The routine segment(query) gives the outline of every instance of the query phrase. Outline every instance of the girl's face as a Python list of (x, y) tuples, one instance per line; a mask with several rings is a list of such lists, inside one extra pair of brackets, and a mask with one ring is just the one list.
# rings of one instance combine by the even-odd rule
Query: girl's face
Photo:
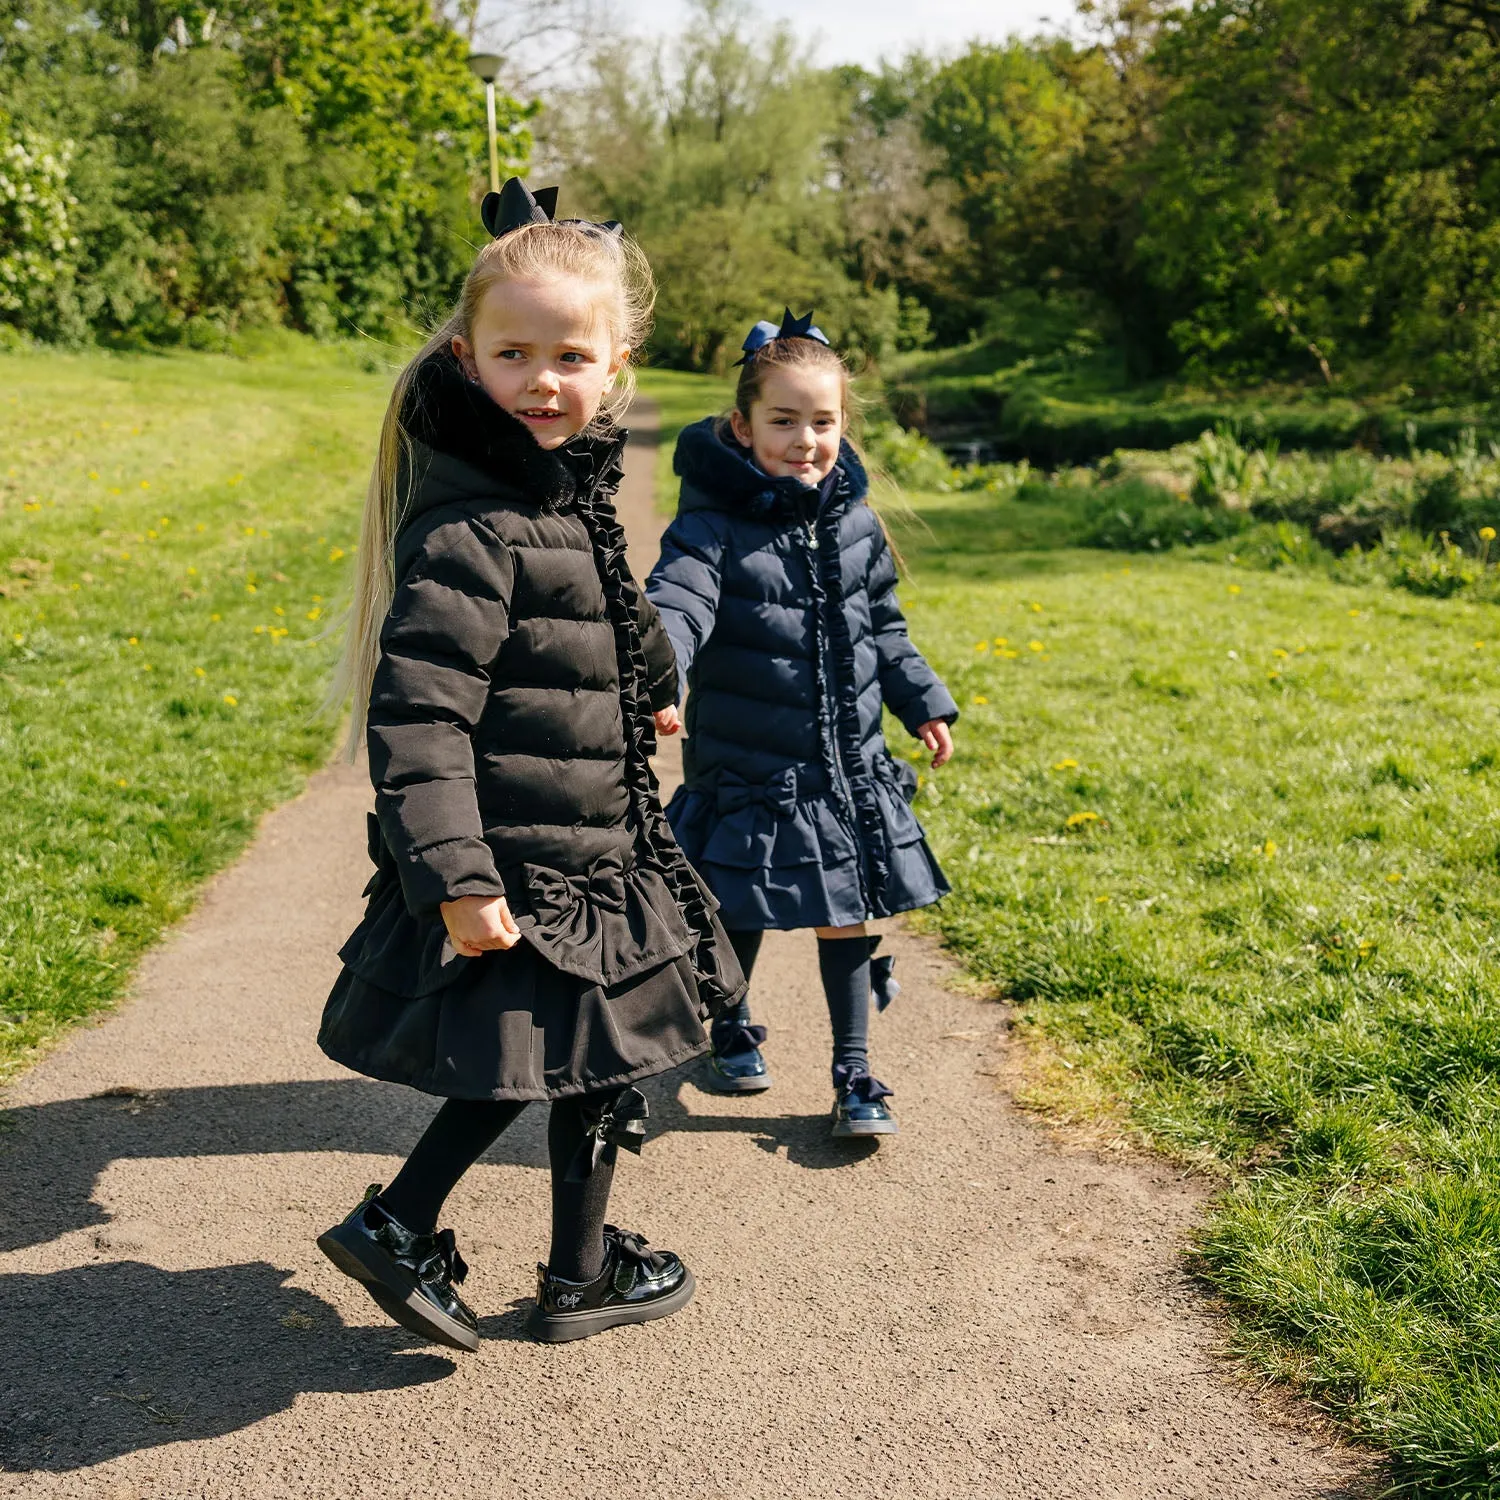
[(498, 405), (522, 422), (542, 448), (558, 448), (590, 423), (628, 356), (628, 348), (615, 348), (599, 287), (572, 279), (550, 278), (536, 280), (502, 280), (489, 287), (478, 308), (469, 339), (454, 337), (451, 348), (470, 378), (475, 379)]
[(811, 366), (771, 371), (762, 384), (760, 395), (753, 403), (748, 421), (737, 409), (730, 416), (735, 438), (751, 451), (758, 465), (771, 477), (791, 476), (814, 488), (834, 469), (844, 428), (844, 383), (839, 371)]

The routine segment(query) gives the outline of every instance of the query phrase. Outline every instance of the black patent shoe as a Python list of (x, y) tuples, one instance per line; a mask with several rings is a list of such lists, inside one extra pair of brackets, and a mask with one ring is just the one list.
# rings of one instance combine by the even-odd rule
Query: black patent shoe
[(835, 1101), (833, 1110), (831, 1135), (836, 1138), (888, 1135), (898, 1133), (900, 1127), (884, 1100), (893, 1097), (893, 1091), (864, 1070), (853, 1070), (841, 1065), (835, 1068)]
[(373, 1184), (360, 1204), (346, 1219), (317, 1238), (318, 1247), (338, 1269), (361, 1283), (384, 1312), (407, 1329), (429, 1340), (474, 1353), (479, 1347), (477, 1320), (453, 1287), (467, 1276), (467, 1266), (457, 1252), (452, 1230), (423, 1235), (413, 1233), (388, 1214), (375, 1198), (380, 1186)]
[(716, 1093), (755, 1093), (770, 1089), (772, 1080), (760, 1048), (767, 1035), (765, 1026), (734, 1020), (715, 1023), (712, 1029), (713, 1050), (708, 1059), (706, 1069), (708, 1086)]
[(663, 1318), (681, 1309), (691, 1300), (696, 1286), (693, 1275), (673, 1252), (651, 1250), (645, 1238), (606, 1224), (604, 1231), (605, 1261), (600, 1276), (587, 1283), (575, 1283), (551, 1276), (546, 1266), (538, 1265), (537, 1303), (528, 1321), (528, 1332), (539, 1341), (555, 1343), (581, 1339), (613, 1327)]

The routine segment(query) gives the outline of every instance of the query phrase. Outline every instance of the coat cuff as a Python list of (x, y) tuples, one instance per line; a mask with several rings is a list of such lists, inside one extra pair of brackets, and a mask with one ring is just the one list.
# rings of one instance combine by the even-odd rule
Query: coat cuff
[(935, 685), (904, 705), (899, 716), (908, 733), (915, 737), (921, 726), (934, 720), (943, 720), (951, 724), (959, 718), (959, 709), (950, 692), (941, 683)]
[(670, 668), (648, 683), (648, 699), (654, 713), (677, 704), (679, 696), (678, 692), (679, 678), (678, 668), (674, 659)]
[(503, 897), (506, 892), (495, 865), (492, 853), (483, 839), (464, 838), (430, 846), (397, 861), (406, 906), (415, 916), (437, 916), (442, 903), (470, 896)]

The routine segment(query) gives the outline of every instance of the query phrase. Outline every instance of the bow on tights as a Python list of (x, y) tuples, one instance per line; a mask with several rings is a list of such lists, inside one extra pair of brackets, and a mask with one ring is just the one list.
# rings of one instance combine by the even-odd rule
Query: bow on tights
[(648, 1101), (640, 1091), (632, 1087), (624, 1090), (602, 1106), (589, 1118), (584, 1137), (569, 1166), (565, 1179), (569, 1184), (586, 1181), (602, 1159), (613, 1166), (621, 1146), (639, 1156), (645, 1137), (645, 1123), (649, 1117)]

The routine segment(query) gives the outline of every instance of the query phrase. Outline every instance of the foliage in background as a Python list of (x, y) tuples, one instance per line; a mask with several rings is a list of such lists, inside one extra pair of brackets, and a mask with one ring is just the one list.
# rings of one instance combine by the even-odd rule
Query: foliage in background
[[(236, 327), (281, 321), (324, 337), (356, 330), (386, 334), (410, 323), (428, 304), (449, 299), (470, 260), (477, 226), (473, 200), (484, 150), (482, 96), (464, 64), (465, 44), (418, 0), (257, 0), (163, 11), (150, 0), (113, 0), (88, 8), (73, 0), (0, 0), (0, 286), (0, 322), (38, 338), (222, 346)], [(507, 153), (522, 160), (529, 146), (519, 105), (501, 99)]]

